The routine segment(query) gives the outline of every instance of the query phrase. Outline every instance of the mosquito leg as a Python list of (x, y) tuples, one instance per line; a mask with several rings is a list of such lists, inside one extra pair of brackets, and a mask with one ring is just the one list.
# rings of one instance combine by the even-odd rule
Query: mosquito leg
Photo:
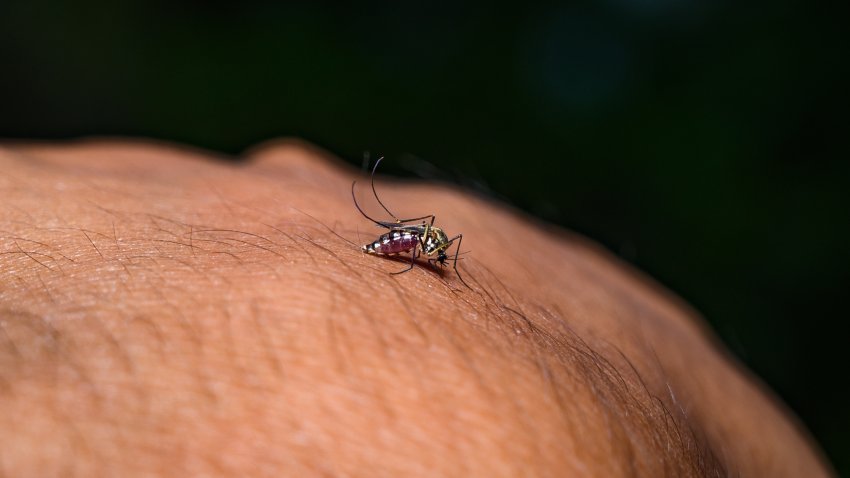
[(381, 207), (394, 219), (399, 223), (402, 222), (386, 207), (377, 194), (374, 182), (374, 175), (377, 168), (380, 162), (384, 159), (382, 155), (376, 162), (372, 170), (371, 175), (371, 186), (374, 196)]
[(412, 218), (403, 220), (394, 215), (385, 205), (381, 200), (376, 191), (374, 180), (374, 175), (377, 168), (380, 163), (384, 158), (380, 157), (376, 162), (372, 169), (370, 182), (374, 197), (382, 208), (399, 224), (404, 223), (426, 219), (430, 217), (431, 220), (432, 227), (435, 219), (435, 215), (428, 215), (420, 217)]
[(392, 272), (389, 274), (394, 275), (395, 275), (407, 272), (409, 271), (414, 267), (415, 263), (415, 259), (417, 258), (418, 254), (418, 246), (415, 246), (411, 254), (411, 261), (409, 267), (403, 270), (396, 272)]
[(435, 220), (435, 215), (427, 215), (425, 216), (407, 219), (402, 220), (400, 219), (397, 220), (398, 223), (404, 223), (416, 221), (431, 218), (430, 223), (432, 227)]
[(356, 208), (363, 216), (377, 225), (381, 227), (386, 227), (380, 222), (367, 215), (362, 209), (359, 205), (357, 201), (354, 189), (357, 181), (353, 181), (351, 189), (352, 197)]
[(450, 239), (449, 242), (454, 242), (454, 240), (458, 240), (458, 243), (456, 247), (456, 250), (453, 261), (453, 266), (454, 270), (458, 277), (465, 286), (471, 290), (472, 289), (465, 281), (462, 277), (457, 267), (457, 262), (460, 249), (462, 242), (462, 234), (458, 234), (458, 235)]

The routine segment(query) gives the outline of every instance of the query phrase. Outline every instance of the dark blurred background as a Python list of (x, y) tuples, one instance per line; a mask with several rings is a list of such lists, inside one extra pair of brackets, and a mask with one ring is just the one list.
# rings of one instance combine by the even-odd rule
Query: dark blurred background
[(506, 7), (454, 2), (364, 4), (139, 0), (60, 2), (0, 0), (0, 138), (64, 138), (107, 134), (155, 137), (233, 154), (268, 138), (295, 135), (317, 143), (359, 165), (364, 149), (387, 155), (384, 173), (417, 174), (455, 182), (494, 195), (535, 215), (590, 236), (659, 280), (699, 308), (734, 353), (768, 383), (806, 423), (841, 473), (850, 475), (850, 419), (845, 350), (850, 257), (848, 111), (848, 3), (783, 0), (746, 2), (695, 0), (599, 0), (595, 2), (525, 2)]

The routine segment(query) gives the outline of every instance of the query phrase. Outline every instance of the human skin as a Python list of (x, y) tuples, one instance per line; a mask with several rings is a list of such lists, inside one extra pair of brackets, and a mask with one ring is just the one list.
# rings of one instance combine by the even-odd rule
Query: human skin
[(716, 342), (699, 317), (679, 300), (585, 239), (534, 222), (501, 205), (442, 186), (377, 180), (382, 199), (400, 218), (436, 213), (437, 223), (451, 235), (463, 232), (462, 283), (450, 266), (436, 273), (423, 261), (405, 274), (406, 262), (363, 254), (358, 247), (382, 232), (353, 209), (350, 186), (357, 177), (360, 202), (371, 215), (384, 217), (361, 175), (316, 148), (292, 140), (270, 144), (252, 151), (238, 164), (202, 152), (139, 141), (86, 141), (67, 144), (6, 144), (0, 151), (0, 476), (718, 476), (829, 476), (832, 472), (794, 418)]

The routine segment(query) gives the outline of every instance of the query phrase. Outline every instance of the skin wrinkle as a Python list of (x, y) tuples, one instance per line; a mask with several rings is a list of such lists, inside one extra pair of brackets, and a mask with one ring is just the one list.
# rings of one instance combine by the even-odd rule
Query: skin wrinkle
[[(479, 367), (475, 365), (475, 361), (465, 349), (454, 337), (449, 331), (444, 331), (440, 330), (449, 342), (453, 345), (455, 349), (464, 359), (465, 365), (472, 370), (477, 380), (477, 384), (484, 396), (494, 397), (498, 396), (495, 385), (490, 385), (485, 377), (484, 373)], [(518, 422), (525, 434), (532, 436), (535, 434), (535, 425), (532, 419), (522, 405), (521, 400), (514, 394), (509, 393), (507, 394), (502, 394), (510, 405), (510, 411), (512, 415), (518, 417)], [(533, 449), (533, 456), (541, 456), (544, 454), (543, 445), (539, 440), (532, 441)]]
[[(100, 336), (106, 339), (106, 343), (113, 356), (118, 357), (120, 363), (124, 371), (128, 372), (131, 378), (131, 381), (136, 372), (136, 367), (124, 348), (107, 326), (97, 315), (91, 317), (90, 323), (95, 325), (96, 327), (90, 330), (96, 330), (100, 332)], [(99, 339), (97, 343), (102, 343)]]
[(260, 321), (260, 316), (258, 312), (258, 307), (256, 301), (252, 301), (251, 304), (252, 313), (250, 315), (254, 323), (256, 335), (264, 351), (270, 365), (276, 375), (283, 379), (285, 378), (284, 371), (281, 362), (264, 329)]
[(340, 371), (343, 376), (348, 376), (348, 371), (347, 363), (342, 347), (345, 346), (348, 351), (348, 356), (351, 356), (350, 348), (339, 337), (340, 332), (337, 331), (336, 319), (337, 303), (337, 295), (333, 289), (329, 287), (328, 292), (330, 299), (330, 306), (325, 316), (326, 328), (326, 332), (329, 339), (329, 347), (332, 353), (336, 370)]
[(9, 310), (1, 310), (4, 326), (8, 332), (9, 322), (17, 326), (17, 338), (9, 337), (16, 351), (15, 359), (10, 367), (4, 367), (0, 373), (5, 373), (9, 382), (18, 384), (25, 383), (24, 389), (32, 390), (37, 383), (55, 384), (62, 376), (62, 370), (69, 370), (75, 380), (79, 380), (83, 386), (82, 390), (88, 391), (88, 397), (96, 403), (102, 403), (102, 394), (94, 386), (94, 382), (80, 360), (77, 360), (77, 348), (73, 339), (60, 332), (47, 320), (25, 313)]
[[(448, 474), (561, 476), (572, 473), (601, 476), (625, 474), (711, 475), (725, 471), (702, 436), (701, 425), (677, 406), (675, 419), (664, 403), (687, 399), (667, 376), (680, 371), (648, 366), (640, 351), (656, 342), (645, 337), (635, 346), (624, 347), (620, 337), (609, 341), (583, 318), (601, 311), (626, 324), (632, 317), (625, 310), (656, 318), (670, 311), (633, 301), (627, 282), (612, 282), (600, 274), (582, 276), (614, 288), (572, 298), (575, 287), (568, 283), (568, 298), (551, 301), (548, 281), (529, 280), (541, 289), (530, 294), (516, 293), (517, 277), (504, 273), (507, 265), (471, 258), (461, 266), (474, 290), (456, 289), (454, 274), (434, 274), (421, 265), (400, 276), (389, 276), (386, 261), (363, 256), (333, 227), (297, 207), (291, 216), (249, 206), (254, 201), (286, 205), (290, 192), (310, 198), (334, 184), (349, 182), (334, 169), (319, 170), (325, 177), (282, 188), (267, 180), (240, 193), (249, 166), (231, 168), (217, 164), (199, 180), (178, 195), (158, 186), (161, 196), (147, 211), (126, 198), (110, 204), (111, 213), (87, 206), (91, 219), (72, 221), (63, 235), (44, 236), (43, 217), (74, 214), (103, 177), (86, 181), (86, 193), (69, 190), (56, 210), (36, 209), (36, 202), (12, 198), (40, 215), (24, 228), (0, 215), (0, 229), (41, 242), (47, 253), (60, 248), (69, 255), (59, 271), (47, 272), (33, 262), (15, 260), (27, 282), (13, 291), (0, 287), (0, 307), (25, 297), (29, 288), (64, 291), (42, 302), (24, 301), (38, 318), (50, 309), (66, 351), (89, 378), (89, 387), (117, 400), (101, 400), (99, 413), (90, 405), (51, 419), (75, 427), (67, 436), (86, 436), (104, 471), (132, 463), (133, 469), (158, 474), (182, 472), (244, 474), (251, 467), (272, 476), (284, 466), (301, 474), (341, 475), (359, 469), (378, 475)], [(570, 258), (567, 270), (553, 271), (552, 278), (593, 269), (593, 260)], [(168, 186), (198, 174), (196, 165), (171, 168)], [(68, 314), (88, 311), (95, 327), (86, 334)], [(34, 392), (8, 376), (1, 367), (0, 376), (20, 396)], [(34, 358), (2, 352), (12, 340), (0, 340), (0, 360), (29, 361)], [(469, 234), (484, 258), (487, 241), (504, 238)], [(505, 214), (490, 222), (500, 231), (514, 230)], [(205, 203), (214, 176), (230, 177)], [(5, 280), (12, 255), (0, 257), (0, 286)], [(684, 328), (657, 337), (688, 337), (695, 328)], [(556, 259), (565, 256), (532, 241), (534, 247)], [(73, 397), (72, 379), (65, 377), (60, 390)], [(247, 237), (219, 239), (213, 229)], [(331, 202), (349, 200), (335, 192), (321, 199)], [(319, 228), (297, 222), (296, 216), (307, 215)], [(665, 351), (654, 356), (660, 366), (673, 355)], [(122, 389), (155, 391), (149, 394), (123, 394)], [(446, 207), (446, 224), (458, 221)], [(59, 356), (46, 356), (36, 361), (59, 361)], [(88, 231), (112, 229), (112, 236)], [(720, 448), (723, 463), (734, 463)], [(465, 201), (466, 207), (481, 207), (477, 201)], [(120, 449), (139, 450), (132, 458)], [(109, 436), (124, 437), (109, 446)], [(509, 263), (525, 264), (517, 255)], [(24, 443), (38, 434), (24, 434)]]
[[(165, 356), (164, 352), (166, 336), (157, 322), (148, 316), (139, 314), (129, 318), (123, 322), (123, 329), (119, 329), (119, 332), (126, 343), (132, 343), (129, 339), (135, 336), (130, 332), (135, 329), (140, 330), (145, 333), (145, 335), (153, 338), (153, 342), (157, 353), (157, 357), (161, 359)], [(141, 343), (147, 344), (150, 341), (146, 340)]]
[(57, 304), (57, 301), (53, 295), (50, 291), (49, 287), (47, 285), (44, 281), (40, 274), (36, 273), (36, 277), (41, 285), (48, 299), (51, 304)]
[(398, 301), (402, 306), (406, 313), (405, 317), (409, 318), (409, 322), (414, 328), (416, 332), (422, 339), (425, 347), (429, 346), (429, 339), (422, 325), (417, 318), (414, 310), (401, 292), (399, 287), (398, 280), (395, 276), (389, 276), (393, 283), (388, 289), (394, 293)]

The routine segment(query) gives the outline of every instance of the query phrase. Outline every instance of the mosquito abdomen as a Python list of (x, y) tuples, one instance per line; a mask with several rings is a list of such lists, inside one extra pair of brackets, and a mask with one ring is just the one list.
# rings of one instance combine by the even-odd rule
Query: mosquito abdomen
[(363, 252), (385, 255), (388, 254), (394, 254), (408, 251), (414, 248), (419, 242), (418, 236), (406, 231), (392, 231), (378, 237), (373, 243), (367, 244), (362, 247)]

